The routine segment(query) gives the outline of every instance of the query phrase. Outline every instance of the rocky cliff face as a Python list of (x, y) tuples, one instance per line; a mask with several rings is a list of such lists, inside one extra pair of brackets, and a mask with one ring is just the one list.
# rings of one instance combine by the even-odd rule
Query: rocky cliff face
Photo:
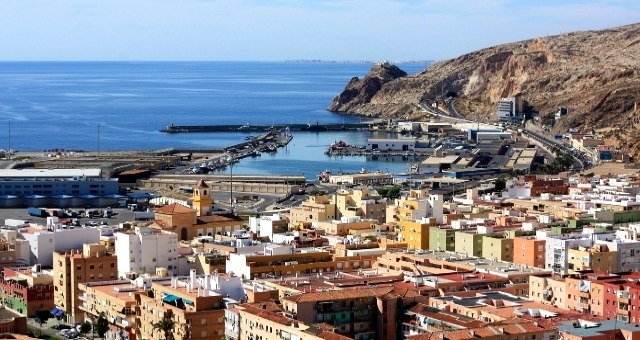
[(636, 105), (640, 100), (640, 23), (608, 30), (576, 32), (495, 46), (434, 64), (421, 73), (393, 78), (389, 81), (383, 82), (378, 91), (365, 90), (365, 82), (351, 81), (345, 91), (356, 93), (366, 92), (367, 96), (337, 96), (329, 110), (347, 113), (378, 117), (402, 116), (415, 109), (419, 102), (437, 97), (443, 92), (455, 92), (459, 94), (457, 107), (461, 113), (480, 120), (495, 120), (493, 113), (500, 98), (519, 94), (537, 111), (543, 115), (555, 112), (559, 106), (569, 107), (571, 113), (560, 120), (556, 126), (558, 132), (572, 126), (587, 130), (607, 129), (612, 134), (621, 136), (621, 144), (632, 147), (640, 138), (631, 128), (631, 123), (638, 123)]
[[(370, 71), (362, 80), (355, 76), (349, 81), (342, 93), (334, 98), (328, 110), (336, 112), (357, 112), (359, 106), (365, 105), (369, 103), (382, 87), (392, 81), (407, 75), (408, 74), (396, 66), (386, 63), (374, 64)], [(393, 109), (392, 106), (382, 104), (380, 108), (387, 106)], [(394, 113), (385, 111), (386, 115)]]

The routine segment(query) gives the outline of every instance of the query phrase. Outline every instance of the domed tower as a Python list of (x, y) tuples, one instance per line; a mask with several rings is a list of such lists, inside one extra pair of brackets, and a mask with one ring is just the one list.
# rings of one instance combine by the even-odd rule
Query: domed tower
[(211, 195), (210, 189), (203, 179), (200, 179), (196, 184), (193, 191), (192, 202), (192, 206), (197, 212), (197, 216), (207, 216), (211, 214), (213, 202)]

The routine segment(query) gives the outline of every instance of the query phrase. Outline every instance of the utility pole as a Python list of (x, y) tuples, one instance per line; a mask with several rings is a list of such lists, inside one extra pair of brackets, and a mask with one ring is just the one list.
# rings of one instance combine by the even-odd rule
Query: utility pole
[(233, 214), (233, 162), (230, 162), (230, 209)]
[(99, 160), (100, 156), (100, 123), (98, 123), (97, 128), (97, 157)]
[(9, 118), (8, 123), (8, 146), (7, 155), (7, 159), (11, 159), (11, 121)]

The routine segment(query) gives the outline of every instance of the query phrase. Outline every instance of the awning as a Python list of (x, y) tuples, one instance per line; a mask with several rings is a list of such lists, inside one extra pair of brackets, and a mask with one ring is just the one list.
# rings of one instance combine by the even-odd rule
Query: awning
[(118, 199), (123, 198), (126, 196), (115, 194), (112, 194), (108, 195), (103, 195), (102, 198), (107, 198)]
[(65, 313), (63, 310), (59, 309), (56, 307), (54, 307), (50, 312), (56, 317), (62, 317), (66, 314)]
[(181, 298), (179, 297), (171, 294), (167, 294), (163, 299), (163, 302), (168, 303), (174, 303)]

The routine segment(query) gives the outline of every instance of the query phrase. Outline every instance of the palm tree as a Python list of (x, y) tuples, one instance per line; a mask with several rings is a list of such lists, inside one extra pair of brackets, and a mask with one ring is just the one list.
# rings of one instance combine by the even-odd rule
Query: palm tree
[(174, 320), (169, 316), (165, 316), (164, 318), (157, 322), (153, 324), (153, 329), (156, 330), (163, 332), (164, 336), (164, 340), (172, 340), (174, 339), (173, 335), (173, 331), (176, 324)]

